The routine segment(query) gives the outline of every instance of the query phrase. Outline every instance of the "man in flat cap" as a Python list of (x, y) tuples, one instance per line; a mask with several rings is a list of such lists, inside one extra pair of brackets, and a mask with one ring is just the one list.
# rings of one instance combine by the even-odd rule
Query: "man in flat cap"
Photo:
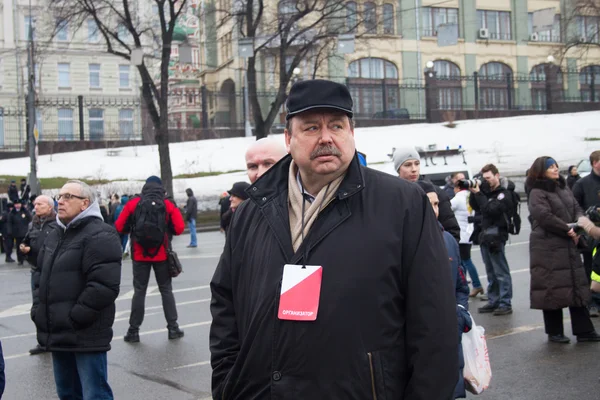
[(352, 99), (345, 85), (323, 80), (297, 82), (292, 88), (286, 103), (287, 119), (285, 138), (289, 153), (245, 191), (250, 197), (237, 208), (229, 230), (224, 251), (211, 283), (211, 311), (213, 319), (210, 332), (213, 397), (221, 399), (362, 399), (376, 398), (422, 400), (446, 400), (452, 397), (458, 374), (458, 338), (454, 296), (447, 253), (436, 219), (425, 193), (416, 185), (360, 165), (354, 142)]

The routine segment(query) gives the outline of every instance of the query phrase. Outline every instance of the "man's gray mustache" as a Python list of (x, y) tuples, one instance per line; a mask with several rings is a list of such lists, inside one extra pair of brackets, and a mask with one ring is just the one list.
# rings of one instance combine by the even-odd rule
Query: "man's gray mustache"
[(318, 157), (321, 156), (326, 156), (331, 155), (339, 157), (341, 157), (341, 153), (336, 147), (332, 146), (322, 146), (324, 147), (320, 147), (314, 151), (310, 154), (310, 159), (313, 160)]

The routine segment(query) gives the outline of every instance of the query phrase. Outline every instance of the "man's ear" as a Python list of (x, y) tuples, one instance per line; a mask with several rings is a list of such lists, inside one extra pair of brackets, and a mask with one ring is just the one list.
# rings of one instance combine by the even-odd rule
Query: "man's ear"
[(289, 155), (290, 151), (290, 146), (291, 136), (291, 132), (288, 131), (288, 129), (284, 129), (285, 142), (286, 146), (286, 150), (288, 153)]

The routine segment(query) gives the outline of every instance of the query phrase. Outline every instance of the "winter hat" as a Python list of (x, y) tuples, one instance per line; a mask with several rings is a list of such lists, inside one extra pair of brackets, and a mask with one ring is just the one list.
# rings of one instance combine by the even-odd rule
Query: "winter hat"
[(147, 178), (146, 183), (156, 183), (160, 185), (162, 185), (162, 180), (158, 177), (153, 175)]
[(233, 195), (242, 199), (243, 200), (249, 199), (249, 195), (245, 192), (250, 186), (248, 183), (244, 182), (236, 182), (228, 192), (231, 195)]
[(577, 167), (574, 165), (572, 165), (568, 167), (568, 174), (570, 175), (573, 169)]
[(420, 180), (416, 182), (415, 183), (422, 188), (425, 193), (430, 193), (435, 192), (435, 189), (432, 183), (422, 180)]
[(557, 162), (552, 158), (550, 156), (548, 159), (547, 157), (544, 167), (544, 171), (548, 170), (551, 166), (556, 165), (558, 166)]
[(404, 163), (409, 160), (415, 160), (420, 161), (420, 156), (417, 150), (413, 147), (406, 147), (402, 148), (395, 148), (393, 155), (393, 160), (396, 173), (400, 167)]

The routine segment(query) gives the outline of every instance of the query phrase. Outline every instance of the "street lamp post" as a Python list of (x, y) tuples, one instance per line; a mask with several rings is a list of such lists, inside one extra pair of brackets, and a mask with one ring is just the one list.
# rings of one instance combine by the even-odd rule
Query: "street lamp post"
[(547, 112), (551, 112), (553, 107), (552, 96), (552, 79), (554, 71), (553, 72), (554, 67), (554, 63), (555, 59), (551, 54), (547, 58), (547, 62), (544, 67), (545, 71), (544, 70), (545, 76), (545, 84), (546, 104), (546, 108)]
[(425, 111), (426, 121), (431, 124), (432, 120), (432, 111), (434, 107), (434, 103), (435, 97), (432, 93), (432, 84), (435, 79), (436, 74), (434, 70), (435, 64), (431, 61), (426, 62), (426, 67), (424, 71), (425, 79)]
[(33, 20), (30, 0), (29, 3), (29, 12), (30, 20), (28, 36), (28, 82), (27, 105), (27, 116), (28, 120), (27, 129), (29, 148), (30, 165), (29, 184), (32, 196), (40, 194), (40, 188), (37, 176), (37, 167), (36, 156), (37, 150), (37, 140), (35, 126), (36, 122), (35, 99), (35, 64), (34, 57), (33, 34)]
[(254, 45), (253, 38), (242, 38), (238, 40), (238, 53), (240, 57), (244, 59), (244, 89), (243, 93), (244, 107), (244, 128), (246, 137), (252, 137), (252, 130), (250, 122), (250, 109), (249, 104), (248, 85), (248, 58), (254, 57)]

